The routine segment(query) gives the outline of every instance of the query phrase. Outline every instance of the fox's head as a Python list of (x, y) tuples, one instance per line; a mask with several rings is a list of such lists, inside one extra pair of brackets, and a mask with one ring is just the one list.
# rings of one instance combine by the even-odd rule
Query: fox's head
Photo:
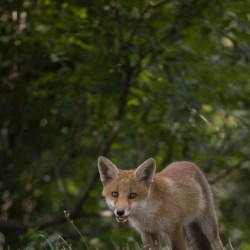
[(140, 207), (140, 202), (144, 200), (148, 197), (150, 190), (150, 186), (152, 183), (154, 178), (156, 165), (155, 160), (151, 158), (147, 160), (143, 163), (136, 169), (132, 170), (122, 170), (117, 168), (111, 161), (106, 158), (102, 156), (98, 158), (98, 167), (100, 175), (100, 178), (103, 184), (103, 191), (102, 193), (105, 198), (108, 205), (113, 211), (115, 215), (118, 222), (125, 222), (128, 218), (139, 205)]

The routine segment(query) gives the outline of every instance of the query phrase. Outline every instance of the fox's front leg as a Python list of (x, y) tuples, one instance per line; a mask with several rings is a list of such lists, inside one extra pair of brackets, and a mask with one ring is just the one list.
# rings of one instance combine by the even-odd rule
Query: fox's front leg
[(155, 250), (159, 249), (158, 235), (153, 233), (145, 232), (141, 232), (141, 238), (146, 250)]
[(178, 224), (177, 224), (175, 225), (174, 225), (170, 233), (170, 241), (171, 239), (172, 250), (185, 250), (185, 245), (184, 234), (182, 225)]
[(168, 250), (185, 250), (185, 244), (184, 237), (183, 228), (181, 225), (177, 224), (173, 225), (172, 224), (171, 228), (164, 232), (161, 232), (162, 237), (164, 240)]

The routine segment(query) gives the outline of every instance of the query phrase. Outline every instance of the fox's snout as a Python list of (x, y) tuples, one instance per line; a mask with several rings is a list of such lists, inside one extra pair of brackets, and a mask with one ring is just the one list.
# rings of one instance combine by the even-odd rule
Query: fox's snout
[(123, 216), (125, 213), (125, 211), (123, 210), (116, 210), (115, 213), (117, 216)]
[(130, 214), (131, 210), (132, 209), (127, 208), (129, 209), (122, 210), (124, 209), (116, 209), (115, 208), (114, 213), (116, 217), (116, 220), (119, 222), (126, 222)]
[(128, 216), (130, 214), (131, 210), (131, 208), (129, 208), (121, 209), (116, 207), (114, 210), (114, 214), (117, 216)]

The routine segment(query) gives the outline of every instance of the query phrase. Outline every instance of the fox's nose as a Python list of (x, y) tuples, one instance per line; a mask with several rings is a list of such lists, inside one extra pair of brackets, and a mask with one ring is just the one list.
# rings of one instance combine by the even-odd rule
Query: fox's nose
[(124, 214), (124, 210), (117, 210), (116, 213), (118, 216), (123, 216)]

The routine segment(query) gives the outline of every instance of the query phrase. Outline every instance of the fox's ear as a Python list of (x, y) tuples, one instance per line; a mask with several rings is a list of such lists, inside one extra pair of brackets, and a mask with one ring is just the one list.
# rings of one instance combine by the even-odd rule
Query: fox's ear
[(139, 181), (145, 181), (149, 183), (149, 184), (153, 182), (153, 179), (155, 174), (156, 164), (154, 159), (153, 158), (149, 158), (149, 159), (142, 163), (136, 170), (136, 175)]
[(102, 156), (101, 155), (98, 159), (98, 169), (100, 174), (100, 178), (103, 184), (105, 184), (110, 181), (113, 180), (116, 176), (118, 172), (118, 170), (116, 166), (109, 160), (106, 158)]

